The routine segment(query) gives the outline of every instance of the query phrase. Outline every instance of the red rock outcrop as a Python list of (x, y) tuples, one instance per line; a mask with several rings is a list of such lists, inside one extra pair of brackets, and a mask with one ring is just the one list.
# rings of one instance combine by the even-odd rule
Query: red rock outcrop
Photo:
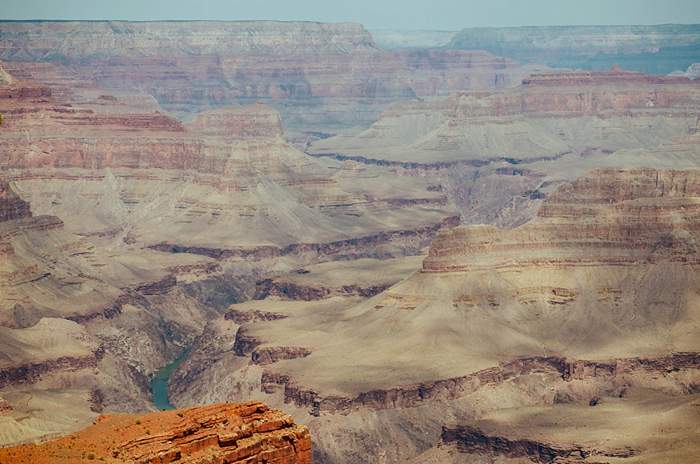
[(262, 403), (251, 402), (238, 404), (224, 404), (141, 415), (119, 414), (100, 416), (92, 426), (69, 436), (37, 445), (26, 445), (0, 449), (0, 462), (21, 464), (70, 463), (84, 463), (97, 461), (118, 462), (131, 462), (141, 464), (187, 463), (195, 464), (250, 463), (308, 464), (312, 462), (311, 439), (307, 428), (294, 423), (291, 417), (279, 411), (270, 409)]

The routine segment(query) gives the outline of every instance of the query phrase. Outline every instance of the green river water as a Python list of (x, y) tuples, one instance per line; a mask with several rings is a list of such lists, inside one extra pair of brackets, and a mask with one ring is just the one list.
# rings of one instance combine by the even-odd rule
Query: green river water
[(168, 388), (170, 377), (175, 370), (181, 365), (190, 353), (190, 348), (184, 350), (176, 359), (159, 370), (152, 379), (150, 385), (153, 403), (158, 410), (167, 410), (175, 408), (170, 401), (169, 398)]

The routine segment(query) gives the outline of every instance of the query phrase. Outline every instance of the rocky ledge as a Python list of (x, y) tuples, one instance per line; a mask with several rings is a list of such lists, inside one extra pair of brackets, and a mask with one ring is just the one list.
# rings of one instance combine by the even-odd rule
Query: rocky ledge
[[(653, 358), (621, 358), (603, 362), (555, 357), (533, 357), (513, 360), (463, 376), (363, 392), (353, 398), (340, 396), (324, 396), (312, 389), (298, 384), (291, 376), (264, 370), (261, 379), (261, 391), (270, 394), (283, 391), (284, 402), (308, 409), (309, 415), (318, 416), (322, 414), (347, 414), (361, 408), (376, 410), (417, 407), (426, 402), (451, 400), (463, 397), (482, 388), (498, 386), (526, 375), (549, 375), (552, 383), (550, 402), (582, 401), (583, 397), (577, 398), (570, 395), (572, 382), (601, 380), (600, 393), (623, 397), (625, 389), (631, 386), (651, 386), (678, 395), (694, 394), (698, 389), (698, 376), (700, 365), (700, 354), (688, 352)], [(589, 390), (582, 395), (591, 395)]]
[(220, 464), (252, 463), (307, 464), (312, 463), (310, 435), (306, 427), (295, 424), (291, 417), (279, 411), (270, 409), (259, 401), (237, 404), (222, 404), (141, 415), (122, 414), (104, 415), (97, 418), (92, 426), (69, 436), (37, 445), (27, 445), (0, 449), (0, 463), (78, 463), (99, 461), (147, 464), (177, 463)]
[(486, 434), (478, 428), (467, 426), (459, 426), (455, 427), (443, 427), (441, 438), (443, 443), (454, 443), (460, 452), (473, 454), (514, 458), (526, 458), (535, 463), (548, 464), (558, 463), (562, 464), (582, 462), (589, 456), (601, 456), (617, 458), (624, 458), (634, 456), (638, 452), (632, 449), (608, 450), (587, 449), (580, 446), (572, 446), (568, 447), (527, 439), (511, 439), (507, 437)]

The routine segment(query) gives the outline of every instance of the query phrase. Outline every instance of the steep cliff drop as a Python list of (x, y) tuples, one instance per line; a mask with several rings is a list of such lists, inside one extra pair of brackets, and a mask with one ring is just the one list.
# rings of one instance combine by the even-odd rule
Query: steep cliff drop
[(311, 439), (307, 428), (294, 423), (291, 417), (279, 411), (269, 409), (262, 403), (251, 402), (239, 404), (224, 404), (141, 415), (127, 414), (112, 414), (98, 417), (92, 426), (73, 434), (37, 445), (25, 445), (9, 448), (0, 448), (0, 464), (70, 464), (98, 462), (148, 464), (180, 463), (203, 464), (273, 463), (280, 464), (311, 464)]

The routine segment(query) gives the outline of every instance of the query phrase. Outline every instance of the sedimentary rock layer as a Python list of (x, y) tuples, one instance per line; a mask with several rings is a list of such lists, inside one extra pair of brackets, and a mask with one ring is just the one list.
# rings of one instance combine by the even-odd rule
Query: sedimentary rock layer
[(201, 464), (266, 462), (284, 464), (311, 464), (311, 439), (307, 428), (294, 423), (291, 417), (279, 411), (269, 409), (262, 403), (251, 402), (239, 404), (225, 404), (140, 415), (107, 415), (98, 417), (92, 426), (69, 436), (37, 445), (27, 445), (0, 449), (0, 462), (27, 463), (80, 463), (93, 461), (148, 463), (196, 463)]
[(0, 22), (3, 34), (0, 44), (0, 59), (15, 62), (50, 62), (70, 70), (106, 89), (146, 92), (171, 110), (190, 112), (214, 105), (231, 104), (241, 99), (252, 100), (264, 99), (285, 113), (287, 125), (303, 131), (334, 130), (343, 126), (369, 123), (387, 102), (419, 96), (444, 95), (457, 89), (487, 89), (515, 84), (528, 73), (516, 63), (478, 50), (463, 51), (441, 48), (410, 50), (384, 50), (377, 46), (369, 33), (359, 24), (337, 23), (253, 21), (233, 22), (141, 22)]
[[(264, 371), (261, 380), (261, 388), (266, 393), (284, 392), (284, 402), (306, 409), (311, 416), (326, 414), (347, 414), (362, 409), (379, 410), (418, 407), (426, 403), (453, 400), (475, 393), (480, 389), (494, 388), (530, 375), (551, 375), (550, 387), (565, 396), (567, 389), (576, 390), (576, 382), (595, 381), (601, 385), (597, 391), (601, 394), (612, 394), (629, 388), (654, 384), (655, 388), (682, 395), (695, 393), (700, 387), (700, 353), (676, 353), (669, 356), (657, 358), (631, 358), (600, 361), (577, 360), (553, 357), (547, 358), (524, 358), (503, 363), (499, 366), (482, 370), (469, 375), (411, 385), (362, 392), (353, 398), (320, 394), (309, 387), (300, 386), (289, 376)], [(555, 393), (549, 401), (556, 402), (558, 397)], [(253, 359), (255, 364), (270, 364), (274, 362), (257, 362)], [(287, 360), (304, 356), (288, 356)]]
[(616, 266), (646, 264), (659, 261), (698, 264), (698, 252), (694, 239), (700, 230), (697, 220), (699, 210), (700, 178), (697, 171), (668, 171), (642, 170), (629, 172), (619, 171), (597, 171), (590, 176), (582, 178), (552, 194), (540, 209), (536, 220), (513, 230), (500, 230), (490, 226), (457, 228), (436, 238), (423, 266), (423, 272), (442, 272), (534, 266), (585, 266), (608, 265)]
[(646, 26), (564, 26), (536, 27), (482, 28), (466, 28), (453, 37), (449, 46), (454, 49), (480, 49), (525, 62), (531, 61), (557, 67), (580, 69), (608, 69), (616, 62), (627, 69), (656, 74), (667, 74), (677, 70), (684, 70), (697, 59), (700, 48), (700, 27), (696, 25), (667, 24)]
[(700, 84), (683, 77), (655, 77), (616, 69), (609, 72), (567, 72), (536, 74), (524, 80), (521, 86), (495, 93), (458, 92), (445, 99), (397, 104), (388, 110), (368, 129), (358, 134), (337, 136), (313, 142), (307, 151), (317, 155), (331, 155), (368, 163), (397, 163), (406, 168), (443, 168), (459, 164), (477, 166), (502, 159), (512, 163), (556, 160), (568, 154), (589, 155), (597, 152), (608, 153), (625, 148), (650, 148), (695, 131), (700, 104)]

